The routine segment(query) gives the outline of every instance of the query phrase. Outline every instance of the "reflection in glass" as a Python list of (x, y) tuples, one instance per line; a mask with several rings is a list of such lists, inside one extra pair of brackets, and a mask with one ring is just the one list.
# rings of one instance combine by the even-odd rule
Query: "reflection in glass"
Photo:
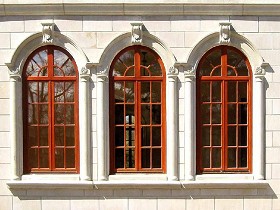
[(40, 168), (49, 168), (49, 152), (48, 150), (50, 149), (46, 148), (43, 148), (39, 149), (40, 154), (39, 155), (40, 158), (39, 159), (40, 162), (39, 165)]
[(152, 127), (152, 145), (155, 146), (161, 146), (161, 127)]
[(221, 127), (219, 126), (212, 126), (212, 146), (221, 146)]
[(40, 134), (39, 136), (40, 144), (38, 145), (43, 146), (47, 146), (48, 144), (48, 127), (46, 126), (40, 126), (39, 129), (39, 134)]
[(202, 146), (210, 146), (210, 127), (208, 126), (203, 126), (202, 129)]
[(200, 120), (202, 120), (202, 124), (210, 124), (210, 104), (202, 104), (201, 107), (201, 115), (202, 119)]
[(114, 67), (113, 72), (113, 76), (124, 76), (124, 73), (127, 68), (134, 65), (134, 50), (130, 50), (122, 54), (115, 64)]
[(126, 149), (126, 168), (134, 168), (135, 166), (135, 153), (134, 149), (130, 148)]
[(64, 168), (64, 149), (62, 148), (56, 148), (55, 151), (55, 167), (58, 168)]
[(210, 75), (211, 76), (221, 76), (221, 68), (219, 65), (218, 67), (213, 69)]
[(238, 151), (238, 161), (239, 159), (238, 166), (241, 167), (247, 167), (247, 148), (240, 148)]
[(201, 82), (201, 88), (200, 92), (201, 96), (201, 101), (204, 102), (210, 102), (210, 82)]
[(142, 149), (141, 153), (142, 151), (141, 158), (141, 162), (142, 168), (150, 168), (150, 149)]
[(202, 164), (203, 168), (210, 168), (210, 149), (208, 148), (203, 148), (202, 153)]
[(147, 103), (150, 102), (150, 82), (141, 82), (141, 102)]
[(161, 124), (161, 105), (152, 105), (152, 124), (157, 125)]
[(234, 68), (228, 67), (227, 70), (227, 76), (237, 76), (237, 75)]
[[(41, 102), (48, 102), (48, 82), (38, 82), (39, 86), (38, 95), (38, 101)], [(31, 101), (34, 102), (36, 101)]]
[(115, 102), (124, 102), (124, 82), (115, 82), (114, 85), (114, 94)]
[(213, 80), (212, 85), (212, 102), (221, 102), (221, 83), (220, 81), (214, 82)]
[(241, 102), (247, 102), (247, 82), (238, 82), (238, 101)]
[(28, 129), (28, 136), (29, 134), (28, 145), (31, 146), (37, 146), (38, 144), (37, 140), (38, 136), (38, 134), (37, 125), (36, 127), (34, 126), (29, 126)]
[(236, 104), (228, 104), (228, 124), (236, 124)]
[(64, 127), (60, 126), (56, 126), (54, 127), (55, 129), (55, 146), (64, 146)]
[(36, 168), (40, 167), (38, 165), (38, 149), (36, 148), (30, 148), (28, 151), (29, 160), (29, 164), (31, 168)]
[(66, 168), (74, 168), (75, 166), (75, 149), (71, 148), (67, 148), (66, 151)]
[(141, 129), (141, 146), (150, 146), (150, 127), (148, 126), (143, 126)]
[(161, 149), (157, 148), (156, 149), (152, 149), (152, 167), (155, 168), (161, 168)]
[(48, 106), (47, 104), (45, 105), (41, 105), (37, 106), (39, 107), (39, 114), (40, 124), (48, 124)]
[(125, 98), (126, 100), (124, 101), (129, 102), (134, 102), (134, 94), (135, 96), (134, 89), (134, 82), (125, 82), (125, 87), (126, 85), (125, 90)]
[(238, 119), (239, 117), (239, 124), (247, 124), (247, 104), (239, 104), (238, 107), (239, 115)]
[(120, 124), (124, 124), (124, 105), (122, 104), (119, 104), (115, 105), (115, 123), (116, 125)]
[(42, 68), (46, 66), (47, 66), (48, 61), (48, 57), (47, 50), (43, 50), (34, 55), (34, 56), (30, 61), (27, 67), (26, 72), (26, 76), (47, 76), (47, 68)]
[(221, 104), (212, 104), (212, 123), (215, 124), (220, 124), (221, 122)]
[(231, 168), (235, 168), (236, 166), (236, 149), (234, 148), (228, 148), (228, 167)]
[(38, 105), (34, 104), (29, 104), (28, 107), (28, 124), (30, 125), (34, 124), (38, 124)]
[(212, 151), (212, 167), (215, 168), (220, 168), (221, 166), (221, 149), (219, 148), (213, 148)]
[(247, 132), (247, 128), (248, 130), (247, 126), (239, 126), (238, 129), (238, 145), (241, 146), (248, 146), (247, 143), (247, 134), (248, 136)]
[(66, 146), (75, 146), (75, 127), (73, 126), (67, 126), (65, 127), (66, 137)]
[(234, 81), (230, 81), (227, 83), (228, 95), (227, 93), (228, 97), (228, 102), (236, 102), (236, 82)]
[(141, 121), (142, 125), (146, 125), (150, 124), (150, 105), (142, 104), (141, 107)]
[(134, 131), (135, 131), (134, 127), (130, 126), (128, 127), (126, 127), (126, 146), (134, 146), (135, 142), (134, 144), (135, 135), (134, 137)]
[(74, 124), (74, 119), (75, 113), (74, 115), (75, 111), (74, 108), (74, 104), (66, 104), (65, 106), (66, 112), (65, 121), (66, 119), (66, 124)]
[(152, 103), (154, 103), (161, 102), (161, 82), (152, 82)]

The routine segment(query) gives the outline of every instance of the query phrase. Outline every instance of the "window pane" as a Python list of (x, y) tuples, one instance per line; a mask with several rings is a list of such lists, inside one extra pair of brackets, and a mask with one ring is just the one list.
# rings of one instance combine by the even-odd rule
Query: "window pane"
[(134, 168), (135, 166), (135, 150), (131, 148), (127, 149), (126, 150), (126, 168)]
[(135, 143), (134, 142), (135, 138), (134, 133), (135, 130), (134, 127), (133, 127), (129, 126), (131, 127), (126, 127), (126, 145), (129, 146), (134, 146)]
[(134, 74), (135, 72), (133, 67), (129, 68), (125, 71), (125, 76), (134, 76)]
[(227, 76), (237, 76), (234, 68), (228, 67), (227, 70)]
[(141, 119), (142, 125), (146, 125), (150, 124), (150, 105), (141, 105)]
[(134, 109), (134, 105), (128, 105), (124, 106), (126, 107), (126, 124), (134, 124), (134, 115), (135, 117)]
[(221, 122), (221, 104), (212, 104), (212, 123), (215, 124), (220, 124)]
[(158, 62), (157, 61), (155, 62), (150, 64), (149, 71), (150, 69), (151, 75), (152, 76), (162, 76), (162, 71), (160, 66)]
[(210, 168), (210, 149), (208, 148), (203, 148), (202, 151), (202, 164), (203, 168)]
[(58, 168), (64, 168), (64, 149), (60, 148), (56, 148), (58, 149), (55, 149), (55, 167)]
[(249, 72), (245, 61), (244, 58), (236, 67), (238, 74), (238, 76), (249, 76)]
[(219, 66), (218, 68), (214, 68), (211, 73), (211, 76), (221, 76), (221, 67)]
[(248, 130), (247, 126), (239, 126), (238, 129), (238, 145), (241, 146), (248, 146), (247, 143), (247, 134), (248, 136), (247, 132), (247, 128)]
[(161, 127), (152, 127), (152, 145), (155, 146), (161, 146)]
[(213, 67), (215, 67), (221, 64), (221, 50), (214, 50), (205, 58), (204, 59), (202, 64), (200, 68), (199, 75), (202, 76), (210, 76), (210, 72), (212, 71)]
[(75, 127), (73, 126), (67, 126), (65, 127), (66, 131), (66, 146), (75, 146)]
[(39, 85), (38, 82), (32, 82), (28, 81), (28, 91), (27, 89), (28, 97), (28, 103), (32, 103), (40, 101), (39, 100), (38, 85)]
[(38, 105), (34, 104), (29, 104), (28, 107), (28, 123), (29, 125), (38, 124)]
[(236, 126), (228, 126), (228, 145), (231, 146), (236, 146)]
[(119, 105), (115, 105), (115, 123), (116, 125), (120, 124), (124, 124), (124, 105), (122, 104), (117, 104)]
[(125, 88), (125, 94), (126, 102), (134, 102), (134, 94), (135, 96), (134, 89), (134, 82), (125, 82), (126, 87)]
[(201, 116), (202, 124), (210, 124), (210, 104), (202, 104), (201, 107)]
[(235, 168), (236, 166), (236, 149), (234, 148), (228, 148), (228, 167), (231, 168)]
[(28, 150), (29, 154), (28, 152), (29, 158), (28, 157), (29, 165), (31, 168), (38, 168), (38, 149), (36, 148), (32, 148)]
[(65, 118), (64, 109), (64, 105), (60, 104), (55, 104), (55, 114), (54, 112), (55, 120), (55, 124), (64, 124)]
[(124, 168), (124, 149), (116, 149), (115, 152), (115, 167), (118, 168)]
[(150, 168), (150, 149), (142, 149), (142, 153), (141, 162), (142, 168)]
[(141, 136), (142, 144), (140, 145), (145, 146), (150, 146), (150, 127), (146, 126), (144, 127), (142, 127), (141, 130)]
[(239, 161), (238, 166), (241, 167), (247, 167), (247, 148), (240, 148), (238, 152), (238, 159)]
[(39, 87), (38, 94), (38, 101), (41, 102), (48, 102), (48, 82), (38, 82)]
[(39, 112), (40, 124), (48, 124), (48, 120), (49, 122), (48, 117), (49, 119), (48, 112), (48, 105), (39, 105)]
[(150, 102), (150, 82), (141, 82), (141, 102), (147, 103)]
[(47, 76), (47, 69), (43, 67), (47, 66), (48, 60), (47, 54), (47, 50), (43, 50), (34, 55), (34, 56), (30, 61), (27, 67), (26, 71), (26, 75), (29, 76)]
[(66, 151), (66, 168), (75, 168), (75, 149), (73, 148), (67, 148)]
[(220, 168), (221, 166), (221, 149), (219, 148), (213, 148), (212, 151), (212, 167), (215, 168)]
[(161, 168), (161, 149), (157, 149), (159, 148), (155, 149), (152, 149), (152, 167), (155, 168)]
[(60, 126), (56, 126), (54, 127), (55, 129), (55, 146), (64, 146), (64, 127)]
[(151, 95), (152, 99), (152, 103), (162, 102), (161, 101), (161, 82), (152, 82), (152, 97)]
[(150, 76), (150, 72), (148, 68), (143, 68), (142, 66), (140, 69), (140, 75), (143, 76)]
[(238, 101), (241, 102), (247, 102), (247, 82), (238, 82)]
[(40, 126), (39, 129), (39, 134), (40, 146), (45, 146), (49, 145), (48, 142), (48, 127), (46, 126)]
[(49, 149), (47, 148), (42, 148), (44, 149), (39, 149), (40, 153), (39, 162), (40, 160), (40, 168), (49, 168)]
[(236, 124), (236, 104), (228, 104), (228, 124)]
[(221, 146), (221, 139), (222, 141), (221, 134), (221, 127), (219, 126), (213, 126), (212, 129), (212, 146)]
[(75, 76), (76, 74), (75, 69), (73, 65), (73, 64), (68, 56), (64, 53), (58, 50), (54, 50), (54, 64), (56, 67), (54, 70), (54, 75), (57, 76)]
[(124, 83), (122, 82), (115, 82), (114, 85), (114, 92), (115, 102), (118, 103), (124, 102)]
[(124, 127), (115, 127), (115, 145), (118, 146), (124, 146)]
[(64, 88), (65, 83), (63, 82), (55, 82), (54, 85), (54, 89), (55, 87), (54, 92), (55, 93), (54, 100), (57, 102), (64, 102), (65, 100), (65, 86)]
[(210, 102), (210, 82), (201, 82), (201, 90), (200, 88), (201, 100), (203, 102)]
[(247, 104), (239, 104), (238, 109), (239, 107), (239, 118), (238, 116), (239, 120), (239, 124), (247, 124)]
[(221, 82), (219, 81), (215, 82), (212, 82), (212, 102), (221, 102)]
[(130, 50), (122, 54), (115, 64), (114, 67), (113, 72), (113, 76), (123, 76), (126, 69), (129, 67), (134, 65), (134, 50)]
[(228, 102), (236, 102), (236, 82), (229, 81), (228, 83), (227, 81), (228, 97)]
[(74, 82), (65, 82), (65, 101), (68, 102), (74, 102), (74, 93), (75, 91), (74, 92), (75, 85), (74, 87)]
[(74, 119), (75, 115), (74, 104), (67, 104), (66, 106), (65, 104), (66, 112), (66, 117), (65, 115), (66, 119), (66, 124), (74, 124)]
[(28, 129), (28, 137), (29, 135), (28, 144), (30, 146), (37, 146), (38, 144), (37, 137), (38, 139), (38, 127), (36, 126), (29, 126)]
[(210, 146), (210, 127), (203, 126), (202, 129), (202, 145), (205, 146)]
[(152, 124), (157, 125), (161, 124), (161, 105), (152, 105)]

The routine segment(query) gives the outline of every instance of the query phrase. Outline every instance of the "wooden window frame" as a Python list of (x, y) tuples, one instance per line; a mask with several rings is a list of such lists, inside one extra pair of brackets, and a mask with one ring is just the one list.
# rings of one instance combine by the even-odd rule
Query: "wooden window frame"
[[(23, 156), (23, 169), (25, 174), (32, 173), (44, 173), (48, 172), (57, 173), (79, 173), (79, 109), (78, 86), (79, 78), (78, 69), (74, 59), (67, 51), (60, 47), (51, 45), (47, 45), (39, 48), (30, 54), (25, 63), (23, 73), (23, 86), (22, 84), (23, 96), (22, 100), (23, 106), (23, 149), (24, 147)], [(40, 168), (40, 165), (36, 168), (31, 168), (30, 163), (28, 149), (29, 149), (28, 142), (28, 83), (29, 81), (36, 82), (44, 82), (48, 83), (48, 102), (45, 104), (48, 104), (48, 146), (47, 146), (49, 154), (48, 157), (48, 167)], [(54, 101), (54, 86), (55, 82), (73, 82), (74, 86), (74, 97), (73, 102), (68, 102), (64, 101), (63, 104), (73, 104), (74, 108), (74, 124), (70, 126), (74, 127), (74, 146), (66, 146), (66, 137), (64, 137), (64, 146), (55, 146), (55, 123), (54, 121), (55, 111), (54, 105), (60, 103)], [(27, 76), (26, 73), (27, 67), (29, 63), (34, 57), (38, 53), (45, 50), (47, 51), (47, 62), (48, 76)], [(67, 62), (70, 61), (74, 67), (75, 75), (73, 76), (60, 76), (54, 75), (54, 52), (55, 50), (59, 51), (65, 54), (68, 58), (62, 66)], [(63, 162), (64, 167), (55, 167), (55, 148), (59, 148), (64, 150), (64, 164)], [(66, 156), (65, 152), (67, 148), (70, 149), (74, 149), (74, 156), (75, 161), (74, 166), (75, 167), (67, 168), (65, 160)], [(71, 124), (63, 124), (65, 128)], [(39, 142), (37, 146), (39, 150), (40, 148)], [(39, 163), (39, 152), (37, 155)], [(38, 123), (38, 127), (41, 125)], [(64, 136), (66, 131), (64, 130)]]
[[(213, 48), (206, 53), (201, 59), (198, 66), (196, 91), (197, 91), (196, 99), (197, 103), (196, 110), (197, 108), (197, 119), (196, 123), (197, 141), (197, 174), (210, 173), (252, 173), (252, 95), (252, 72), (250, 64), (246, 56), (241, 52), (234, 47), (226, 46), (219, 46)], [(202, 104), (201, 99), (201, 92), (200, 90), (202, 81), (209, 81), (211, 86), (212, 82), (220, 81), (221, 83), (221, 149), (221, 167), (217, 168), (211, 167), (211, 154), (210, 157), (210, 168), (203, 168), (202, 157), (202, 118), (200, 105)], [(228, 132), (227, 127), (232, 124), (228, 123), (228, 112), (227, 105), (233, 102), (228, 101), (227, 89), (228, 85), (226, 84), (230, 81), (241, 82), (247, 82), (247, 147), (247, 167), (228, 167), (227, 159), (229, 145), (228, 144)], [(227, 60), (228, 56), (227, 51), (228, 49), (233, 51), (239, 54), (245, 60), (248, 71), (248, 76), (227, 76), (227, 66), (228, 68)], [(219, 50), (221, 51), (221, 76), (200, 76), (199, 73), (200, 68), (207, 56), (213, 52)], [(237, 144), (236, 149), (242, 148), (243, 147)], [(214, 148), (210, 142), (210, 151)], [(239, 126), (238, 121), (232, 126)], [(237, 106), (241, 102), (236, 101)], [(210, 98), (212, 93), (209, 90)], [(209, 125), (212, 126), (211, 120)], [(238, 159), (238, 155), (236, 155), (237, 160)], [(209, 103), (212, 104), (211, 100)]]
[[(124, 49), (120, 52), (118, 54), (114, 59), (111, 66), (109, 76), (109, 87), (110, 109), (109, 113), (110, 119), (109, 118), (110, 124), (110, 174), (113, 174), (121, 172), (129, 172), (136, 173), (134, 172), (161, 173), (166, 173), (166, 90), (166, 78), (165, 71), (163, 63), (161, 59), (155, 52), (148, 48), (143, 46), (135, 45), (136, 46), (131, 46)], [(127, 168), (124, 164), (124, 168), (116, 168), (115, 163), (115, 108), (114, 83), (115, 81), (134, 82), (135, 86), (135, 105), (134, 109), (136, 121), (135, 119), (135, 168)], [(141, 82), (153, 82), (156, 81), (161, 82), (161, 146), (158, 148), (161, 148), (161, 168), (145, 168), (141, 167), (141, 148), (145, 148), (141, 145), (141, 119), (139, 116), (141, 112), (141, 90), (140, 86)], [(159, 65), (161, 69), (161, 76), (141, 76), (138, 70), (141, 68), (140, 61), (140, 50), (144, 50), (147, 51), (155, 56)], [(130, 50), (134, 50), (134, 60), (135, 76), (113, 76), (113, 69), (115, 64), (120, 57), (120, 56)], [(150, 149), (157, 147), (151, 145), (146, 147)], [(151, 160), (151, 151), (150, 153), (150, 162)], [(149, 127), (152, 127), (151, 122)], [(153, 104), (151, 101), (149, 105)], [(125, 144), (124, 147), (125, 150)]]

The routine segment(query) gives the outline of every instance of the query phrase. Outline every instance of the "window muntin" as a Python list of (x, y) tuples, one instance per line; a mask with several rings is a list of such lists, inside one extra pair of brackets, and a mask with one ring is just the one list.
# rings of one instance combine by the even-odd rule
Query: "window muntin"
[(117, 55), (112, 64), (110, 74), (110, 123), (111, 173), (120, 172), (165, 172), (165, 79), (165, 74), (163, 64), (158, 55), (146, 47), (138, 46), (133, 46), (125, 49)]
[(79, 169), (79, 151), (78, 108), (78, 78), (77, 67), (74, 60), (69, 53), (60, 47), (50, 46), (46, 46), (38, 49), (29, 56), (24, 67), (23, 80), (23, 95), (24, 147), (24, 173), (37, 172), (63, 172), (67, 171), (76, 173)]
[(251, 94), (251, 69), (247, 58), (239, 51), (232, 47), (224, 46), (220, 46), (212, 49), (204, 55), (199, 64), (197, 72), (197, 154), (198, 162), (197, 167), (198, 173), (217, 172), (251, 172), (251, 141), (252, 135), (251, 126), (251, 103), (252, 99)]

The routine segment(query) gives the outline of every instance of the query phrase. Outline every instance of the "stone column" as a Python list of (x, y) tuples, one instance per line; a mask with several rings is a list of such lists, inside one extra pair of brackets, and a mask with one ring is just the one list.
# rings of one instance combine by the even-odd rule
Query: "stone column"
[(21, 88), (21, 77), (18, 70), (17, 71), (11, 72), (10, 73), (10, 129), (11, 151), (11, 180), (17, 180), (21, 179), (22, 169), (22, 157), (23, 153), (21, 145), (22, 145), (22, 137), (21, 133), (22, 125), (22, 116), (21, 112), (22, 102), (18, 99), (20, 99), (19, 95), (21, 95), (21, 90), (19, 91), (20, 86)]
[(196, 152), (195, 150), (196, 146), (195, 141), (195, 128), (196, 130), (195, 121), (195, 113), (196, 115), (195, 106), (195, 73), (192, 67), (185, 71), (185, 90), (184, 88), (185, 97), (184, 95), (185, 101), (185, 109), (184, 113), (185, 119), (185, 137), (184, 135), (185, 141), (185, 180), (194, 180), (195, 172), (196, 159), (195, 156)]
[(109, 104), (106, 104), (107, 99), (109, 98), (108, 94), (106, 90), (107, 76), (107, 70), (104, 71), (97, 74), (97, 130), (98, 152), (98, 181), (104, 181), (108, 179), (107, 164), (106, 150), (107, 140), (107, 130), (106, 121), (107, 123), (106, 116), (107, 118), (106, 111), (106, 106)]
[(90, 139), (90, 134), (89, 107), (91, 97), (89, 95), (90, 70), (85, 67), (81, 69), (80, 78), (80, 82), (79, 89), (80, 87), (79, 93), (80, 97), (79, 106), (79, 115), (80, 123), (79, 121), (80, 128), (80, 132), (79, 130), (80, 136), (80, 180), (91, 180), (91, 175), (90, 164), (91, 166), (90, 155), (91, 148)]
[(254, 76), (255, 76), (254, 80), (253, 89), (253, 115), (253, 156), (252, 158), (253, 170), (254, 179), (259, 180), (263, 180), (265, 175), (265, 156), (264, 158), (265, 151), (264, 153), (265, 145), (265, 88), (264, 90), (265, 69), (264, 69), (266, 65), (265, 63), (258, 67), (255, 71)]
[(167, 140), (166, 138), (167, 144), (167, 177), (169, 181), (173, 181), (178, 180), (178, 112), (177, 107), (178, 103), (177, 94), (177, 83), (178, 71), (175, 67), (171, 67), (167, 75), (167, 97), (166, 101), (167, 123)]

